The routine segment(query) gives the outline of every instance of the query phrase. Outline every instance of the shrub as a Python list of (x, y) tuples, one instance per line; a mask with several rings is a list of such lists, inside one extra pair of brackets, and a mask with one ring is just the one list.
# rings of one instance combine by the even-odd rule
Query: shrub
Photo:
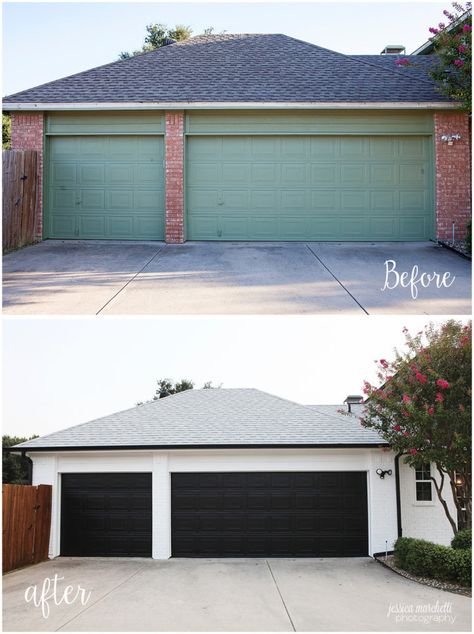
[(458, 550), (463, 550), (472, 548), (472, 529), (464, 529), (459, 531), (454, 537), (451, 542), (451, 548)]
[(467, 229), (465, 241), (465, 246), (468, 253), (471, 254), (472, 252), (472, 220), (470, 220), (467, 225)]
[(410, 538), (400, 538), (396, 541), (394, 552), (396, 565), (406, 571), (417, 576), (433, 578), (438, 580), (451, 582), (466, 586), (471, 585), (471, 567), (472, 553), (471, 549), (456, 549), (432, 543), (427, 541)]

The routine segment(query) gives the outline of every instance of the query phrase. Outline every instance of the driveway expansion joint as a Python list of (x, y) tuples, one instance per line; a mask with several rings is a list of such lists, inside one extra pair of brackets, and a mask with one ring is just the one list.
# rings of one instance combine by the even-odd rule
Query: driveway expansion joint
[(91, 603), (86, 605), (83, 610), (76, 614), (67, 621), (63, 623), (57, 628), (53, 631), (60, 631), (66, 626), (72, 622), (76, 619), (81, 616), (91, 608), (96, 605), (102, 601), (113, 592), (123, 585), (129, 581), (139, 573), (146, 568), (146, 563), (137, 570), (125, 579), (112, 588), (102, 596), (95, 601)]
[(331, 270), (324, 262), (313, 250), (307, 243), (306, 247), (328, 272), (341, 287), (354, 301), (362, 310), (366, 315), (369, 315), (368, 311), (363, 307), (360, 303), (336, 276)]
[(265, 560), (266, 563), (273, 581), (285, 610), (291, 625), (292, 629), (292, 631), (296, 632), (296, 629), (288, 608), (285, 602), (277, 582), (268, 560)]
[(144, 271), (148, 266), (161, 252), (166, 246), (161, 246), (157, 251), (144, 265), (141, 269), (132, 276), (107, 302), (96, 312), (96, 316), (100, 314), (120, 293)]

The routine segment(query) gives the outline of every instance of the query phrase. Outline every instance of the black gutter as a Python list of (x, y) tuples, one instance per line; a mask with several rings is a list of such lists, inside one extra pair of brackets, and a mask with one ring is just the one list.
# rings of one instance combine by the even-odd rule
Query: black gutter
[(93, 451), (116, 450), (174, 450), (197, 449), (259, 449), (263, 448), (274, 449), (330, 448), (336, 448), (340, 449), (355, 448), (380, 448), (388, 446), (388, 443), (346, 444), (296, 444), (223, 444), (179, 445), (152, 445), (88, 446), (68, 446), (36, 447), (14, 447), (5, 448), (5, 451), (14, 452), (47, 452), (70, 451)]
[(399, 538), (402, 537), (402, 530), (401, 507), (400, 484), (399, 460), (403, 453), (403, 452), (399, 452), (395, 457), (394, 461), (395, 465), (395, 473), (396, 495), (396, 499), (397, 521), (397, 534)]

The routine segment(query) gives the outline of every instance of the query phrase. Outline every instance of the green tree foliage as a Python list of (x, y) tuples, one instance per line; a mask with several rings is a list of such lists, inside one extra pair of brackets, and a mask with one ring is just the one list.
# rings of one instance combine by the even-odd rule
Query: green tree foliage
[(10, 114), (2, 113), (2, 149), (6, 150), (11, 148), (11, 119)]
[(462, 104), (462, 109), (471, 113), (472, 36), (472, 26), (471, 3), (469, 2), (464, 6), (456, 2), (452, 2), (452, 11), (445, 10), (444, 12), (447, 22), (440, 22), (437, 27), (432, 27), (428, 30), (434, 35), (431, 39), (439, 62), (430, 74), (437, 83), (441, 92)]
[(157, 388), (152, 400), (157, 400), (177, 393), (192, 389), (194, 388), (194, 382), (186, 379), (182, 379), (181, 381), (173, 383), (171, 379), (166, 378), (157, 380)]
[(438, 328), (431, 323), (415, 336), (410, 335), (405, 328), (406, 348), (403, 352), (395, 351), (394, 361), (377, 360), (377, 375), (380, 388), (366, 381), (363, 388), (367, 398), (361, 420), (363, 426), (377, 430), (394, 450), (403, 454), (405, 462), (416, 468), (426, 462), (435, 464), (439, 480), (431, 477), (438, 497), (455, 534), (457, 530), (456, 521), (451, 515), (445, 499), (445, 483), (450, 490), (460, 515), (465, 514), (467, 527), (471, 527), (471, 397), (472, 321), (467, 326), (451, 319)]
[(145, 27), (147, 33), (142, 48), (131, 53), (124, 51), (119, 54), (119, 59), (126, 59), (148, 52), (152, 51), (169, 43), (169, 40), (182, 41), (190, 38), (192, 34), (192, 30), (190, 27), (182, 25), (177, 25), (173, 28), (170, 28), (163, 24), (150, 24)]
[[(12, 454), (10, 452), (2, 451), (2, 465), (3, 473), (2, 480), (4, 484), (28, 484), (28, 469), (26, 461), (18, 455)], [(5, 449), (39, 436), (36, 435), (29, 438), (23, 437), (14, 437), (6, 435), (2, 435), (2, 448)]]

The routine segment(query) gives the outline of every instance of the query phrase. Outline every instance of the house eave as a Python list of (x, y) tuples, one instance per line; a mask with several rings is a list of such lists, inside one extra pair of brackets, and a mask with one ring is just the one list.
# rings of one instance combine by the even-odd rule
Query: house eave
[(19, 102), (3, 103), (3, 111), (80, 111), (115, 110), (190, 110), (211, 109), (215, 110), (230, 109), (265, 109), (269, 110), (302, 109), (326, 110), (330, 109), (339, 110), (422, 110), (457, 109), (460, 104), (456, 102), (445, 102), (440, 102), (137, 102), (86, 102), (64, 103)]

